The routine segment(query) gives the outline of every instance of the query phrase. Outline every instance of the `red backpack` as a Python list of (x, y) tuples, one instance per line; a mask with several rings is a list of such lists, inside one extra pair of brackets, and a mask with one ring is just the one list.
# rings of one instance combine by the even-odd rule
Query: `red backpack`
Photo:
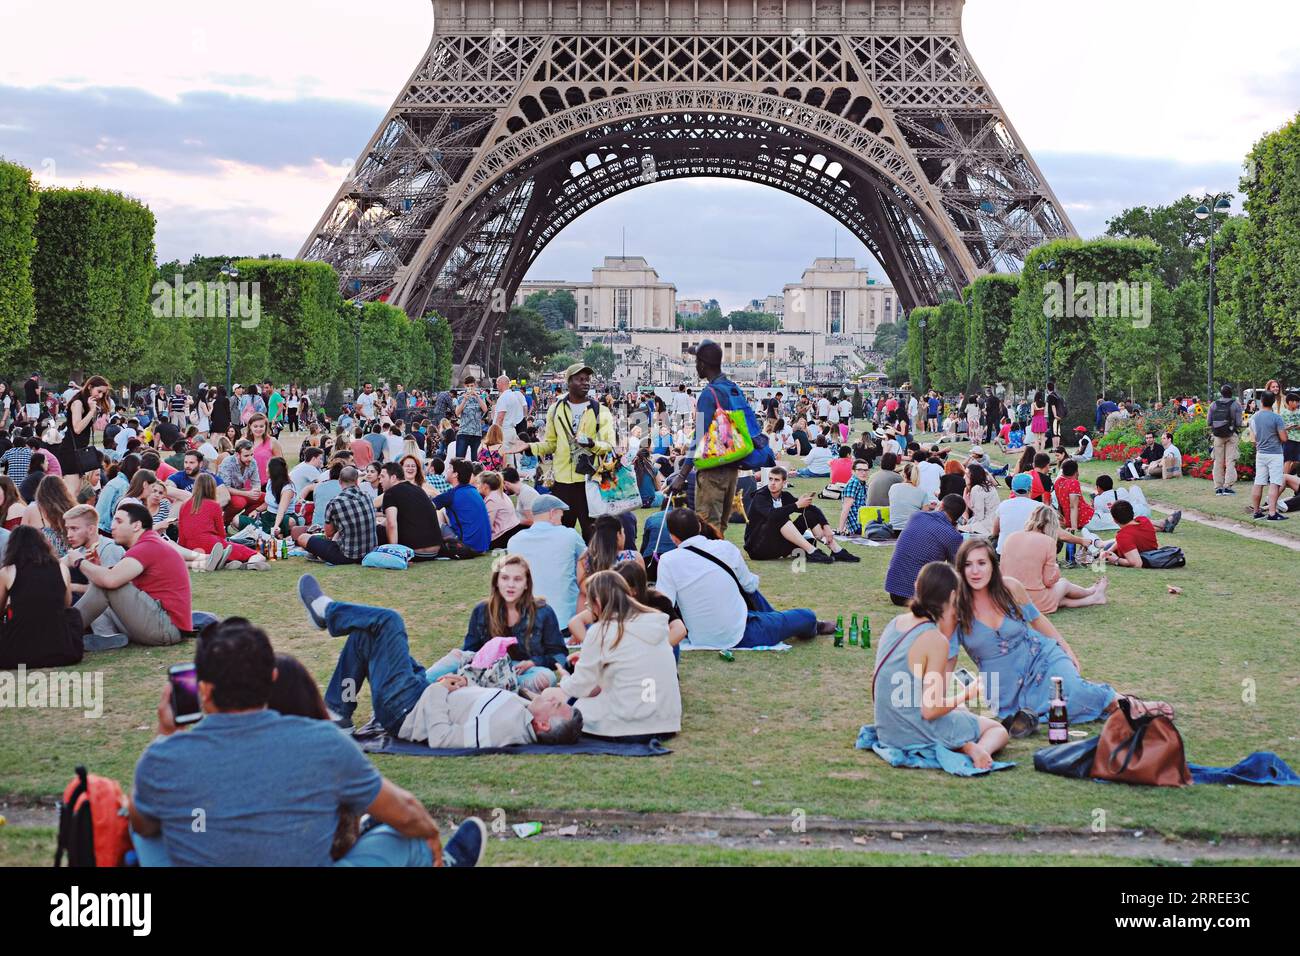
[(78, 766), (74, 777), (66, 787), (59, 805), (59, 827), (55, 866), (61, 866), (66, 851), (70, 867), (123, 867), (126, 853), (132, 849), (124, 791), (116, 781), (96, 775), (88, 775), (85, 766)]

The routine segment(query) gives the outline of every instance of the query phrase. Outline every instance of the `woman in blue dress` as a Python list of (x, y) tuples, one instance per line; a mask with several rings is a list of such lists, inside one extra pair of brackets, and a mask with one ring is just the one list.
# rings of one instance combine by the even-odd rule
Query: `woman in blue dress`
[(950, 654), (955, 657), (958, 643), (969, 652), (995, 701), (999, 720), (1026, 709), (1045, 722), (1052, 695), (1052, 677), (1062, 677), (1070, 723), (1086, 723), (1100, 719), (1114, 709), (1118, 694), (1111, 686), (1082, 679), (1078, 658), (1053, 625), (1037, 611), (1021, 582), (1001, 576), (996, 552), (985, 538), (968, 539), (957, 552), (956, 566), (962, 578)]
[(977, 769), (990, 768), (993, 755), (1008, 743), (1008, 733), (997, 721), (971, 713), (963, 705), (981, 691), (978, 680), (953, 697), (946, 692), (950, 674), (949, 641), (944, 635), (955, 629), (960, 581), (952, 565), (935, 561), (923, 567), (917, 578), (909, 612), (891, 620), (879, 638), (877, 663), (872, 682), (877, 739), (884, 745), (906, 750), (937, 746), (968, 754)]

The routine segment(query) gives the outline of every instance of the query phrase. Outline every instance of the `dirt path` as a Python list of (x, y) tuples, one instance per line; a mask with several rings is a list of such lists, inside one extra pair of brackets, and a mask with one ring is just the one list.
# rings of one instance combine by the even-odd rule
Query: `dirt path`
[(1180, 509), (1185, 519), (1217, 529), (1251, 539), (1275, 544), (1296, 551), (1300, 551), (1300, 539), (1263, 528), (1251, 523), (1209, 514), (1182, 506), (1149, 499), (1151, 507), (1167, 514)]
[(945, 856), (956, 860), (976, 855), (1049, 855), (1106, 856), (1188, 863), (1198, 860), (1268, 859), (1300, 864), (1300, 842), (1231, 837), (1214, 840), (1182, 840), (1139, 830), (1117, 830), (1100, 834), (1065, 828), (1044, 827), (1016, 828), (993, 825), (907, 822), (858, 821), (808, 817), (803, 832), (796, 832), (789, 817), (765, 817), (757, 815), (669, 814), (640, 814), (617, 811), (532, 811), (514, 815), (512, 821), (541, 821), (544, 831), (531, 839), (578, 840), (625, 844), (704, 845), (745, 850), (790, 850), (813, 849)]

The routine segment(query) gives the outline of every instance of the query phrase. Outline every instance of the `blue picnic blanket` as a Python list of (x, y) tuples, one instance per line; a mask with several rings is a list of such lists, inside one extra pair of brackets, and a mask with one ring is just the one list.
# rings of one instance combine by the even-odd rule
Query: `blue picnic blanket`
[(434, 749), (426, 744), (400, 740), (382, 732), (373, 734), (359, 732), (352, 738), (363, 751), (369, 754), (424, 757), (455, 757), (497, 755), (604, 755), (634, 757), (654, 757), (672, 753), (657, 738), (645, 743), (604, 740), (583, 734), (576, 743), (567, 745), (551, 745), (533, 744), (504, 747)]
[(967, 777), (981, 775), (1014, 767), (1014, 762), (994, 761), (990, 769), (977, 769), (970, 757), (963, 753), (934, 745), (906, 750), (881, 744), (878, 739), (874, 725), (863, 725), (856, 741), (856, 749), (870, 749), (892, 766), (898, 768), (941, 769), (952, 775)]
[(1254, 752), (1232, 767), (1226, 768), (1210, 767), (1188, 763), (1194, 784), (1235, 784), (1300, 786), (1300, 776), (1273, 752)]

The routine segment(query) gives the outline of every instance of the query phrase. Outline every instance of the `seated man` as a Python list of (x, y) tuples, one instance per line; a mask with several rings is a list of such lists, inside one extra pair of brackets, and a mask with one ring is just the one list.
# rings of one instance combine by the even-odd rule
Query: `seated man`
[(325, 703), (340, 726), (349, 727), (359, 687), (369, 678), (375, 719), (396, 739), (428, 744), (429, 748), (502, 747), (524, 744), (571, 744), (577, 741), (582, 731), (582, 715), (562, 700), (549, 697), (527, 701), (505, 690), (473, 687), (461, 675), (447, 675), (430, 684), (424, 668), (412, 659), (403, 619), (393, 610), (336, 602), (325, 596), (315, 578), (306, 574), (299, 581), (299, 595), (313, 624), (335, 636), (348, 636), (325, 694)]
[(907, 606), (915, 593), (915, 581), (922, 568), (932, 561), (953, 562), (965, 538), (956, 528), (966, 511), (965, 499), (958, 495), (948, 495), (941, 501), (939, 510), (917, 512), (908, 522), (898, 540), (890, 561), (885, 581), (885, 589), (895, 606)]
[(1159, 458), (1155, 461), (1147, 463), (1144, 468), (1147, 477), (1159, 477), (1165, 480), (1182, 476), (1182, 456), (1180, 451), (1174, 443), (1172, 433), (1166, 431), (1161, 438), (1163, 449)]
[[(191, 496), (195, 479), (203, 472), (203, 454), (197, 450), (189, 450), (183, 453), (181, 470), (169, 475), (165, 482), (168, 498), (179, 503), (185, 503)], [(230, 492), (219, 475), (213, 475), (217, 488), (217, 502), (224, 510), (230, 503)]]
[[(811, 504), (813, 496), (809, 493), (798, 499), (786, 490), (787, 474), (782, 467), (772, 467), (769, 471), (767, 490), (756, 492), (749, 502), (743, 547), (750, 558), (757, 561), (782, 559), (790, 556), (795, 549), (805, 554), (810, 563), (831, 563), (835, 561), (855, 563), (860, 560), (839, 545), (823, 513)], [(811, 532), (816, 540), (825, 543), (833, 554), (827, 555), (804, 537), (804, 530)]]
[(492, 545), (492, 532), (491, 521), (483, 497), (473, 484), (473, 465), (465, 459), (455, 459), (450, 463), (452, 488), (433, 499), (433, 505), (445, 513), (446, 521), (441, 528), (443, 543), (441, 554), (454, 558), (467, 559), (478, 557), (490, 550)]
[[(68, 549), (83, 549), (88, 562), (106, 568), (115, 567), (125, 555), (124, 549), (110, 539), (102, 538), (98, 530), (98, 515), (94, 508), (83, 504), (69, 510), (63, 515)], [(84, 651), (91, 652), (120, 648), (129, 643), (125, 628), (110, 607), (92, 622), (90, 633), (83, 638)], [(72, 594), (78, 597), (88, 590), (88, 582), (82, 571), (70, 571)]]
[(228, 525), (241, 514), (257, 515), (268, 507), (260, 480), (259, 469), (254, 457), (252, 441), (242, 439), (236, 443), (234, 453), (230, 454), (222, 461), (218, 474), (219, 478), (229, 492), (230, 500), (224, 508), (223, 518)]
[[(693, 511), (675, 508), (667, 517), (667, 530), (676, 547), (660, 558), (656, 590), (678, 606), (689, 633), (682, 649), (693, 647), (719, 649), (773, 646), (793, 637), (809, 638), (834, 633), (834, 623), (818, 621), (810, 609), (775, 611), (758, 592), (759, 580), (747, 567), (738, 549), (729, 542), (703, 537), (700, 517)], [(755, 604), (764, 610), (750, 610)]]
[(374, 506), (358, 485), (359, 473), (355, 467), (348, 465), (339, 470), (338, 484), (341, 490), (329, 500), (324, 513), (324, 534), (313, 534), (304, 529), (293, 531), (296, 546), (304, 549), (329, 564), (358, 564), (378, 546)]
[(126, 551), (116, 566), (109, 568), (92, 563), (83, 549), (70, 550), (64, 559), (70, 571), (81, 571), (89, 585), (75, 606), (81, 613), (84, 625), (88, 628), (110, 607), (121, 622), (131, 642), (148, 646), (164, 646), (178, 643), (192, 630), (190, 578), (185, 560), (178, 550), (152, 530), (152, 518), (144, 506), (135, 502), (120, 503), (113, 517), (112, 540)]
[(1014, 476), (1011, 482), (1012, 496), (998, 504), (990, 535), (996, 539), (996, 550), (1000, 553), (1007, 537), (1012, 533), (1023, 530), (1029, 517), (1038, 506), (1038, 502), (1029, 497), (1033, 482), (1031, 475), (1027, 473)]
[(860, 458), (854, 462), (853, 475), (845, 485), (841, 495), (842, 502), (837, 534), (855, 536), (863, 533), (860, 518), (861, 509), (867, 505), (868, 497), (868, 483), (870, 479), (870, 462)]
[[(512, 466), (508, 466), (501, 471), (503, 489), (507, 494), (516, 496), (516, 512), (521, 526), (526, 527), (531, 526), (533, 520), (532, 505), (540, 495), (533, 486), (523, 482), (517, 469)], [(442, 490), (449, 490), (449, 487)]]
[[(328, 866), (341, 812), (368, 814), (381, 825), (364, 831), (336, 866), (474, 866), (481, 860), (487, 831), (478, 818), (466, 819), (443, 851), (437, 826), (418, 799), (382, 777), (364, 753), (326, 720), (283, 715), (267, 707), (277, 675), (274, 651), (266, 634), (245, 619), (232, 618), (206, 628), (195, 645), (197, 692), (204, 716), (191, 730), (178, 733), (169, 685), (158, 708), (159, 736), (146, 748), (137, 765), (129, 812), (135, 847), (143, 866)], [(202, 808), (204, 827), (196, 826), (196, 808)]]
[(533, 593), (553, 607), (562, 629), (577, 612), (579, 593), (577, 582), (577, 562), (586, 550), (586, 544), (576, 530), (565, 526), (562, 519), (569, 506), (556, 496), (544, 495), (534, 500), (532, 508), (533, 524), (512, 537), (507, 546), (507, 553), (521, 555), (527, 560), (533, 577)]
[(401, 464), (389, 461), (380, 468), (380, 481), (386, 543), (403, 545), (415, 551), (415, 560), (428, 560), (437, 557), (441, 552), (443, 541), (436, 508), (428, 496), (416, 485), (405, 480)]
[(1156, 536), (1156, 529), (1148, 518), (1134, 515), (1132, 505), (1127, 501), (1121, 500), (1114, 503), (1110, 510), (1111, 516), (1119, 527), (1115, 541), (1102, 553), (1105, 560), (1119, 566), (1139, 568), (1143, 567), (1141, 552), (1155, 550), (1159, 547)]
[(1095, 484), (1095, 494), (1092, 502), (1094, 514), (1084, 527), (1095, 533), (1118, 530), (1118, 526), (1111, 517), (1111, 508), (1118, 500), (1126, 500), (1131, 504), (1135, 515), (1151, 517), (1151, 508), (1140, 487), (1135, 486), (1118, 488), (1114, 488), (1114, 479), (1108, 474), (1098, 475)]

